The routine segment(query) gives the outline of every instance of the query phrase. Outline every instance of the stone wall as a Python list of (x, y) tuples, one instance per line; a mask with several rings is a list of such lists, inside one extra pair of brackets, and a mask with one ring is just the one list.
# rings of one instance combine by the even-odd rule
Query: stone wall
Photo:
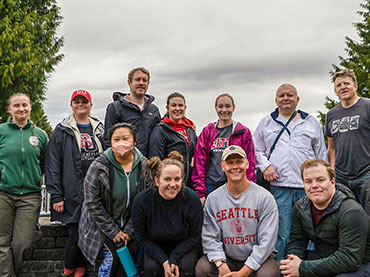
[[(33, 248), (26, 251), (24, 255), (24, 264), (21, 270), (19, 277), (59, 277), (63, 271), (64, 266), (63, 262), (64, 256), (64, 248), (67, 236), (67, 229), (64, 225), (47, 223), (42, 225), (36, 237), (36, 241)], [(96, 276), (100, 260), (95, 267), (89, 265), (85, 276), (89, 277)]]

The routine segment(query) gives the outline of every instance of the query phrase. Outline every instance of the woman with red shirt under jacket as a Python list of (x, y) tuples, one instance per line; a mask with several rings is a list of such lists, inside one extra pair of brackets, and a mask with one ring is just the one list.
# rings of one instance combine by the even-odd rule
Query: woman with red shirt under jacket
[(175, 150), (181, 153), (184, 159), (183, 159), (185, 175), (184, 181), (186, 185), (192, 188), (191, 176), (192, 174), (192, 161), (195, 149), (197, 138), (194, 128), (194, 123), (189, 119), (185, 117), (186, 105), (185, 97), (176, 91), (168, 96), (166, 108), (167, 112), (158, 125), (153, 130), (150, 137), (149, 150), (149, 158), (157, 156), (162, 160), (167, 157), (169, 153)]

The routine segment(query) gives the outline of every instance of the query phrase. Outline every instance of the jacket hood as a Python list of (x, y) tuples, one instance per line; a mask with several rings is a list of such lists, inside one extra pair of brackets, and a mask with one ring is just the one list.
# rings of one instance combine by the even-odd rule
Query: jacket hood
[[(338, 183), (336, 183), (336, 190), (334, 195), (324, 214), (332, 213), (333, 212), (337, 211), (343, 202), (344, 201), (348, 199), (352, 199), (355, 200), (354, 196), (350, 189), (343, 185)], [(310, 205), (311, 201), (306, 195), (301, 199), (302, 203), (301, 208), (305, 211), (310, 214), (310, 209), (311, 211)]]
[[(128, 102), (130, 102), (125, 99), (129, 94), (130, 96), (130, 93), (125, 93), (117, 91), (118, 92), (114, 92), (112, 96), (113, 100), (113, 101)], [(145, 104), (148, 105), (152, 103), (155, 99), (155, 97), (149, 94), (145, 94), (144, 99)]]
[[(73, 114), (70, 114), (69, 116), (63, 119), (58, 123), (59, 127), (71, 129), (77, 129), (77, 124), (73, 116)], [(102, 127), (102, 123), (96, 118), (91, 116), (89, 118), (94, 130), (97, 127)], [(102, 129), (103, 131), (103, 128)]]
[[(245, 130), (245, 128), (240, 122), (236, 121), (233, 120), (232, 125), (232, 133), (239, 132), (244, 132)], [(219, 120), (215, 121), (217, 122), (209, 123), (207, 127), (211, 128), (212, 129), (216, 129), (218, 126)]]
[[(65, 118), (57, 125), (55, 129), (59, 128), (61, 130), (67, 133), (67, 134), (75, 137), (80, 152), (81, 150), (81, 135), (77, 126), (77, 123), (72, 113), (69, 116)], [(90, 116), (89, 118), (93, 131), (94, 134), (100, 134), (102, 137), (104, 133), (104, 128), (102, 123), (97, 119), (93, 117)], [(103, 151), (103, 145), (97, 139), (98, 149), (99, 147), (99, 152)]]
[(184, 118), (180, 123), (176, 123), (171, 120), (170, 118), (166, 117), (164, 117), (161, 121), (161, 122), (166, 123), (172, 126), (183, 125), (183, 126), (192, 128), (195, 124), (189, 119), (185, 117)]
[(337, 191), (339, 190), (341, 192), (345, 195), (346, 195), (347, 198), (351, 198), (351, 199), (355, 200), (355, 197), (351, 190), (346, 186), (340, 183), (336, 183), (336, 185), (335, 186)]

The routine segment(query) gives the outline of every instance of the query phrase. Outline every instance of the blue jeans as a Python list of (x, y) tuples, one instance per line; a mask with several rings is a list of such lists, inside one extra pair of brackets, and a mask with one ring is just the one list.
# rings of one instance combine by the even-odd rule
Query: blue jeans
[(278, 208), (279, 216), (279, 224), (278, 237), (276, 245), (277, 255), (276, 260), (280, 266), (280, 260), (284, 259), (285, 253), (285, 249), (288, 242), (290, 230), (292, 209), (295, 202), (300, 199), (306, 194), (303, 188), (295, 188), (279, 187), (271, 185), (270, 190), (274, 197)]
[(206, 196), (207, 196), (212, 192), (224, 184), (224, 183), (220, 184), (206, 184)]
[(367, 171), (355, 179), (351, 180), (347, 179), (346, 177), (337, 173), (336, 174), (336, 182), (339, 183), (343, 184), (350, 188), (354, 195), (355, 195), (356, 199), (362, 206), (368, 215), (370, 216), (370, 172)]

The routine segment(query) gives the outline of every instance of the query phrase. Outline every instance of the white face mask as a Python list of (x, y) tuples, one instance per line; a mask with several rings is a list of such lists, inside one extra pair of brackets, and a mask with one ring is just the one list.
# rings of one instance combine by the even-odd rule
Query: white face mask
[(127, 153), (129, 153), (133, 151), (134, 146), (131, 142), (125, 141), (117, 141), (119, 142), (114, 142), (112, 145), (112, 150), (115, 155), (120, 157), (124, 157)]

